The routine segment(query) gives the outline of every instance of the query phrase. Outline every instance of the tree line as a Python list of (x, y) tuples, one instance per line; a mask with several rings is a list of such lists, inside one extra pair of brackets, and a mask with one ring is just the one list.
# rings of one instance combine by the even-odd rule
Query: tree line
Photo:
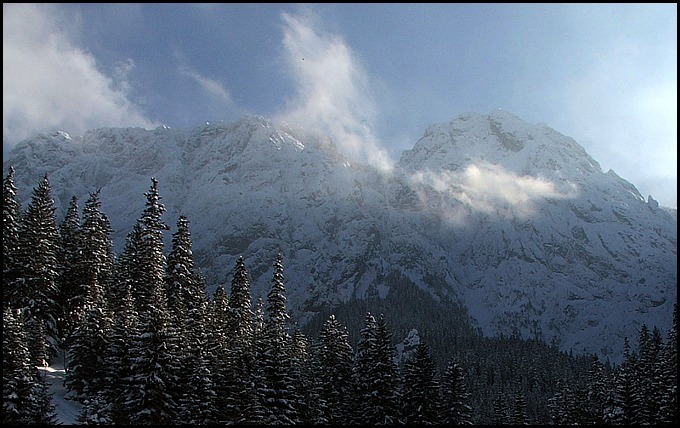
[[(212, 296), (208, 296), (205, 280), (194, 263), (188, 218), (180, 214), (167, 256), (163, 238), (170, 228), (163, 220), (164, 209), (156, 180), (152, 178), (144, 209), (131, 231), (119, 256), (113, 252), (110, 222), (101, 209), (99, 190), (90, 193), (81, 213), (75, 195), (59, 225), (47, 175), (36, 186), (25, 211), (18, 202), (12, 166), (3, 181), (3, 422), (13, 424), (53, 424), (57, 420), (44, 376), (37, 370), (62, 356), (66, 364), (65, 387), (83, 409), (77, 420), (84, 424), (412, 424), (677, 423), (677, 355), (674, 323), (665, 342), (657, 328), (641, 330), (636, 354), (626, 342), (625, 362), (616, 368), (592, 356), (574, 356), (558, 351), (555, 346), (513, 337), (484, 338), (471, 334), (459, 351), (443, 356), (433, 355), (427, 342), (422, 340), (401, 362), (396, 360), (393, 336), (385, 315), (368, 310), (352, 324), (361, 326), (356, 341), (350, 341), (347, 328), (332, 313), (325, 318), (315, 340), (308, 337), (287, 314), (282, 254), (273, 263), (274, 272), (266, 299), (251, 299), (250, 276), (242, 257), (237, 259), (230, 288), (218, 284)], [(526, 361), (527, 355), (539, 356), (546, 361)]]

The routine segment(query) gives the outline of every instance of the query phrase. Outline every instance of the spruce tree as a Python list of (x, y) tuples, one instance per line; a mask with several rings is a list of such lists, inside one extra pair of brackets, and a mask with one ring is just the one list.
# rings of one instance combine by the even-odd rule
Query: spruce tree
[(330, 425), (345, 425), (350, 422), (351, 400), (353, 388), (352, 372), (353, 358), (354, 353), (349, 341), (347, 330), (341, 326), (333, 314), (328, 319), (324, 324), (319, 336), (320, 345), (316, 353), (319, 362), (317, 375), (321, 383), (321, 401), (325, 402), (327, 410), (325, 418)]
[(295, 394), (295, 387), (292, 375), (291, 340), (287, 330), (287, 324), (289, 317), (286, 311), (285, 299), (285, 290), (283, 274), (282, 255), (278, 254), (275, 264), (272, 285), (267, 297), (266, 314), (261, 346), (258, 353), (257, 364), (258, 374), (260, 375), (258, 388), (264, 409), (265, 417), (264, 424), (295, 424), (300, 422), (299, 408)]
[(218, 423), (261, 423), (262, 411), (258, 397), (257, 387), (254, 377), (254, 339), (253, 316), (251, 309), (250, 280), (243, 258), (239, 257), (237, 261), (228, 301), (229, 308), (227, 322), (228, 330), (224, 355), (216, 355), (219, 361), (216, 371), (216, 389), (217, 395)]
[(633, 412), (631, 422), (637, 425), (646, 425), (652, 423), (654, 417), (652, 405), (653, 393), (653, 375), (655, 360), (655, 353), (653, 349), (652, 340), (648, 327), (644, 323), (641, 327), (638, 340), (638, 357), (634, 366), (634, 370), (635, 374), (633, 386)]
[[(95, 286), (93, 281), (96, 277), (96, 286), (101, 288), (96, 292), (101, 294), (102, 302), (108, 302), (115, 282), (115, 259), (111, 237), (112, 231), (108, 217), (101, 211), (100, 190), (90, 193), (83, 210), (83, 223), (80, 229), (80, 243), (79, 247), (80, 257), (77, 270), (80, 277), (80, 286), (75, 294), (73, 308), (77, 310), (82, 307), (90, 289)], [(106, 303), (101, 304), (105, 307)]]
[(392, 339), (392, 334), (388, 327), (385, 315), (381, 314), (377, 322), (376, 340), (377, 350), (377, 362), (376, 371), (381, 374), (376, 385), (378, 392), (377, 397), (380, 397), (379, 407), (385, 424), (392, 424), (400, 422), (400, 418), (402, 403), (401, 381), (398, 368), (395, 362), (395, 349)]
[(27, 345), (27, 338), (23, 323), (20, 318), (20, 311), (8, 308), (4, 308), (3, 314), (3, 424), (27, 424), (31, 423), (30, 414), (35, 410), (34, 395), (35, 382), (34, 375), (35, 368), (32, 364)]
[(100, 409), (93, 407), (93, 400), (100, 395), (107, 369), (103, 364), (113, 323), (112, 316), (107, 299), (108, 290), (113, 287), (114, 275), (114, 264), (110, 226), (108, 220), (100, 209), (99, 191), (91, 192), (83, 210), (83, 223), (78, 232), (78, 243), (73, 245), (80, 254), (74, 260), (75, 266), (73, 270), (73, 287), (69, 303), (70, 316), (76, 328), (69, 340), (70, 348), (65, 385), (82, 400), (86, 400), (92, 405), (86, 406), (88, 413), (82, 419), (96, 420)]
[(110, 321), (105, 307), (102, 288), (97, 283), (96, 278), (90, 282), (91, 287), (84, 303), (83, 315), (71, 338), (66, 374), (64, 383), (67, 390), (72, 392), (78, 400), (82, 402), (93, 399), (102, 387), (105, 375), (108, 369), (104, 363), (104, 359), (108, 345), (110, 329)]
[(32, 360), (27, 343), (29, 339), (25, 325), (23, 311), (5, 308), (3, 314), (3, 424), (18, 425), (43, 425), (56, 423), (56, 416), (45, 378), (38, 370)]
[(181, 420), (190, 425), (205, 425), (214, 424), (216, 420), (214, 408), (216, 400), (216, 393), (213, 384), (213, 377), (205, 354), (200, 350), (193, 348), (188, 356), (189, 360), (190, 368), (188, 380), (179, 399), (181, 412)]
[(608, 401), (609, 403), (608, 393), (611, 388), (610, 383), (605, 374), (604, 366), (599, 360), (597, 356), (593, 354), (588, 373), (586, 397), (583, 404), (585, 408), (584, 423), (589, 424), (601, 424), (606, 423), (605, 416), (608, 412)]
[(232, 368), (227, 366), (226, 358), (228, 354), (228, 338), (230, 334), (229, 325), (229, 308), (228, 295), (222, 285), (218, 285), (214, 291), (212, 300), (209, 303), (208, 337), (209, 343), (209, 362), (215, 394), (214, 417), (217, 423), (227, 423), (227, 413), (225, 406), (230, 390), (230, 386), (228, 382), (228, 374)]
[(69, 339), (78, 322), (83, 303), (84, 293), (82, 294), (78, 310), (76, 292), (79, 282), (78, 268), (80, 255), (80, 235), (81, 223), (77, 197), (73, 196), (71, 200), (64, 219), (59, 226), (60, 242), (58, 257), (58, 267), (59, 275), (57, 299), (57, 304), (59, 308), (58, 328), (61, 348), (66, 351), (70, 345)]
[(45, 365), (56, 352), (56, 346), (58, 342), (57, 321), (58, 314), (57, 299), (57, 290), (58, 270), (57, 255), (59, 251), (59, 232), (56, 224), (54, 200), (51, 195), (51, 187), (46, 174), (34, 190), (19, 230), (19, 257), (20, 272), (18, 280), (18, 300), (15, 305), (16, 308), (22, 308), (25, 315), (25, 320), (29, 335), (29, 348), (35, 365)]
[(185, 215), (180, 215), (177, 224), (177, 231), (173, 234), (171, 250), (168, 257), (166, 276), (166, 287), (169, 311), (172, 322), (180, 335), (184, 352), (181, 358), (180, 390), (176, 392), (180, 408), (179, 413), (183, 423), (204, 425), (215, 423), (213, 412), (215, 393), (210, 365), (211, 357), (209, 348), (207, 327), (208, 323), (208, 307), (205, 292), (205, 285), (199, 273), (194, 270), (194, 264), (191, 237), (188, 226), (189, 222)]
[(372, 396), (372, 381), (369, 376), (372, 371), (375, 364), (377, 324), (374, 316), (369, 312), (365, 315), (364, 326), (360, 332), (360, 337), (358, 341), (352, 367), (353, 390), (352, 395), (352, 413), (349, 421), (353, 424), (369, 423), (365, 414), (367, 411), (366, 407), (370, 404), (367, 400)]
[(660, 369), (662, 377), (658, 420), (660, 423), (677, 425), (678, 419), (677, 409), (678, 379), (677, 352), (677, 302), (673, 307), (673, 322), (667, 334), (666, 341), (661, 351), (660, 362)]
[(238, 347), (247, 354), (252, 343), (253, 328), (252, 323), (250, 284), (250, 279), (242, 255), (237, 260), (229, 297), (229, 326), (232, 333), (232, 347)]
[(555, 424), (562, 425), (570, 425), (580, 423), (578, 419), (577, 405), (575, 392), (566, 380), (560, 379), (556, 386), (556, 393), (549, 400), (549, 409), (551, 418)]
[(506, 401), (505, 396), (502, 391), (499, 390), (495, 393), (492, 405), (493, 405), (493, 425), (504, 425), (509, 424), (508, 406)]
[(613, 380), (614, 388), (614, 394), (612, 394), (606, 415), (605, 415), (607, 423), (627, 425), (631, 425), (635, 412), (635, 374), (636, 356), (631, 352), (628, 339), (624, 337), (624, 347), (623, 362), (615, 371)]
[(99, 391), (92, 397), (85, 400), (81, 408), (81, 410), (77, 418), (78, 423), (84, 425), (109, 425), (113, 424), (111, 413), (111, 406), (103, 391)]
[(183, 329), (187, 315), (189, 305), (194, 304), (202, 305), (202, 302), (196, 300), (201, 298), (202, 291), (198, 289), (196, 282), (192, 249), (192, 244), (186, 216), (180, 215), (177, 225), (177, 230), (172, 237), (172, 245), (167, 262), (166, 283), (168, 307), (178, 326)]
[(407, 424), (421, 424), (430, 425), (439, 423), (439, 401), (433, 398), (438, 396), (440, 385), (437, 379), (437, 370), (434, 362), (430, 354), (429, 347), (421, 341), (417, 346), (413, 355), (404, 362), (404, 384), (403, 421)]
[(648, 352), (650, 361), (650, 375), (651, 379), (650, 386), (650, 393), (648, 397), (649, 403), (649, 411), (652, 416), (652, 421), (658, 421), (661, 417), (661, 404), (663, 400), (664, 393), (665, 373), (663, 359), (663, 348), (664, 344), (661, 332), (656, 325), (652, 329)]
[(441, 423), (448, 425), (467, 425), (471, 424), (471, 409), (468, 403), (470, 396), (467, 383), (463, 369), (454, 359), (450, 359), (447, 363), (442, 375), (441, 386)]
[(204, 425), (216, 423), (214, 408), (216, 399), (216, 394), (211, 367), (212, 356), (206, 327), (208, 324), (206, 319), (207, 303), (194, 306), (188, 311), (186, 326), (187, 337), (183, 345), (186, 347), (182, 362), (183, 370), (182, 374), (183, 384), (179, 400), (181, 418), (186, 424), (195, 425)]
[(253, 311), (252, 325), (253, 331), (253, 338), (254, 342), (261, 340), (263, 336), (264, 332), (265, 317), (264, 316), (265, 309), (264, 302), (262, 298), (258, 298), (257, 302)]
[(2, 259), (3, 267), (3, 309), (8, 307), (13, 308), (19, 308), (20, 291), (19, 238), (19, 233), (21, 222), (21, 206), (17, 199), (17, 189), (14, 182), (14, 168), (10, 165), (8, 172), (3, 181), (3, 203), (2, 207), (3, 211)]
[(134, 239), (136, 247), (133, 264), (134, 271), (130, 274), (136, 277), (133, 283), (133, 297), (136, 302), (140, 316), (144, 313), (163, 310), (166, 316), (167, 301), (165, 289), (165, 281), (166, 259), (164, 253), (163, 232), (169, 229), (162, 219), (165, 209), (164, 205), (159, 202), (161, 198), (158, 191), (158, 181), (152, 178), (152, 184), (149, 192), (145, 193), (147, 200), (146, 205), (141, 217), (137, 222)]
[(173, 392), (178, 391), (179, 346), (175, 332), (172, 328), (167, 308), (167, 301), (164, 283), (166, 263), (163, 247), (163, 232), (168, 229), (161, 218), (166, 209), (160, 202), (157, 180), (153, 179), (149, 193), (145, 193), (147, 200), (142, 217), (138, 220), (139, 228), (134, 272), (139, 275), (134, 284), (136, 288), (133, 293), (138, 309), (139, 335), (133, 338), (130, 351), (132, 358), (131, 373), (126, 383), (125, 404), (130, 413), (130, 423), (135, 424), (169, 424), (178, 420), (178, 407)]
[(52, 395), (49, 391), (50, 384), (47, 381), (44, 371), (36, 369), (36, 385), (34, 389), (36, 406), (36, 411), (33, 415), (33, 420), (32, 425), (56, 425), (58, 421), (58, 418), (54, 404), (53, 405)]
[(292, 386), (293, 406), (301, 424), (329, 424), (325, 416), (327, 412), (326, 403), (323, 399), (321, 392), (321, 384), (320, 380), (316, 375), (318, 372), (318, 360), (314, 358), (312, 344), (302, 332), (298, 326), (296, 326), (291, 339), (291, 370), (290, 375), (292, 382)]
[(361, 424), (394, 424), (399, 422), (400, 412), (399, 381), (398, 372), (394, 359), (394, 351), (391, 341), (391, 335), (387, 328), (385, 318), (381, 315), (377, 322), (371, 314), (367, 312), (364, 329), (362, 329), (353, 366), (353, 375), (355, 390), (353, 395), (354, 405), (352, 423)]
[(515, 391), (514, 396), (514, 405), (512, 411), (511, 424), (516, 425), (528, 425), (527, 416), (527, 408), (526, 399), (524, 393), (520, 391)]
[(130, 387), (132, 359), (130, 351), (134, 338), (139, 337), (138, 317), (132, 297), (131, 284), (126, 282), (118, 285), (120, 289), (116, 294), (119, 298), (111, 301), (110, 305), (113, 316), (113, 325), (105, 356), (106, 375), (103, 388), (104, 398), (109, 405), (108, 415), (112, 424), (121, 425), (128, 425), (132, 422), (130, 412), (125, 402), (125, 391)]
[[(211, 355), (215, 357), (213, 361), (215, 363), (222, 360), (227, 351), (228, 338), (229, 332), (229, 309), (228, 296), (223, 286), (218, 285), (214, 291), (212, 300), (208, 304), (208, 327)], [(217, 369), (217, 365), (213, 365), (213, 371)], [(218, 355), (222, 356), (218, 360)]]

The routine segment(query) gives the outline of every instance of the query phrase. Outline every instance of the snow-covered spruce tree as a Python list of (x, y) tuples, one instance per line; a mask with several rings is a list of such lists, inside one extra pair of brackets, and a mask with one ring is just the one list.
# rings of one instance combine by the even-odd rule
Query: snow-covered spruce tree
[[(115, 282), (115, 258), (111, 236), (112, 231), (109, 219), (101, 210), (100, 191), (90, 193), (83, 210), (83, 223), (81, 227), (79, 236), (80, 240), (80, 258), (78, 262), (78, 274), (81, 278), (81, 285), (77, 291), (75, 299), (84, 300), (92, 285), (86, 278), (96, 278), (98, 286), (101, 287), (103, 301), (108, 302)], [(73, 309), (77, 310), (81, 304), (76, 301)]]
[(132, 271), (139, 276), (133, 284), (137, 288), (132, 290), (138, 311), (139, 335), (132, 340), (130, 351), (132, 364), (130, 369), (131, 373), (126, 383), (125, 398), (124, 404), (130, 413), (130, 423), (135, 424), (172, 424), (178, 420), (177, 412), (178, 408), (173, 392), (178, 390), (179, 346), (168, 314), (164, 279), (166, 263), (163, 247), (163, 232), (168, 229), (161, 218), (166, 209), (160, 202), (157, 180), (153, 179), (149, 193), (145, 193), (147, 200), (145, 209), (139, 221), (139, 235), (137, 239), (136, 259), (131, 262), (136, 265)]
[(261, 339), (264, 333), (264, 323), (265, 315), (264, 317), (265, 310), (264, 301), (259, 297), (253, 310), (252, 327), (253, 325), (253, 338), (254, 344)]
[(661, 387), (661, 397), (659, 405), (659, 417), (658, 422), (666, 424), (677, 425), (678, 419), (677, 397), (678, 389), (677, 342), (677, 302), (673, 307), (673, 322), (667, 334), (666, 341), (661, 351), (660, 361), (662, 377), (663, 381)]
[(130, 413), (125, 404), (125, 391), (129, 386), (131, 374), (132, 357), (130, 351), (133, 341), (139, 334), (137, 310), (132, 294), (133, 285), (138, 281), (136, 273), (137, 267), (135, 262), (141, 227), (136, 223), (134, 228), (127, 236), (124, 250), (118, 259), (114, 261), (114, 278), (106, 294), (107, 303), (112, 325), (107, 347), (104, 358), (106, 370), (102, 392), (97, 399), (99, 403), (93, 403), (87, 413), (81, 416), (91, 423), (94, 416), (91, 412), (96, 412), (98, 417), (107, 420), (112, 424), (130, 424)]
[(352, 423), (373, 425), (384, 424), (394, 424), (399, 422), (401, 404), (399, 394), (400, 381), (398, 371), (394, 359), (394, 350), (391, 343), (391, 335), (387, 329), (385, 318), (381, 316), (378, 321), (368, 312), (365, 319), (365, 326), (361, 332), (353, 367), (353, 377), (355, 389), (353, 396), (353, 410)]
[(18, 263), (20, 271), (17, 284), (18, 297), (14, 308), (23, 308), (26, 325), (29, 336), (29, 348), (35, 365), (44, 365), (56, 354), (58, 337), (57, 328), (58, 309), (56, 300), (57, 294), (59, 233), (56, 222), (54, 201), (51, 196), (51, 188), (47, 174), (33, 190), (32, 197), (20, 224), (19, 237)]
[(329, 424), (325, 416), (327, 414), (326, 403), (323, 399), (321, 391), (321, 383), (320, 379), (316, 374), (321, 369), (317, 366), (318, 360), (313, 356), (312, 345), (308, 339), (302, 332), (298, 326), (296, 326), (291, 339), (291, 376), (293, 383), (293, 393), (296, 400), (294, 403), (295, 409), (301, 423), (306, 425), (319, 424)]
[(643, 324), (640, 329), (638, 341), (638, 355), (634, 369), (635, 373), (633, 387), (633, 413), (631, 422), (636, 425), (647, 425), (653, 423), (654, 418), (653, 405), (653, 375), (656, 353), (653, 347), (651, 334), (646, 324)]
[(81, 400), (92, 400), (100, 392), (108, 369), (103, 363), (113, 322), (106, 297), (108, 289), (113, 286), (114, 264), (109, 222), (100, 210), (99, 191), (90, 193), (83, 212), (83, 223), (78, 234), (79, 242), (76, 246), (80, 255), (76, 260), (74, 280), (75, 284), (73, 296), (70, 302), (75, 329), (68, 339), (70, 345), (65, 386)]
[(577, 408), (576, 396), (573, 389), (566, 380), (558, 380), (556, 387), (556, 393), (549, 400), (549, 410), (552, 421), (558, 425), (570, 425), (580, 423)]
[(252, 336), (251, 358), (250, 362), (249, 375), (250, 382), (245, 386), (241, 394), (239, 395), (240, 405), (243, 410), (243, 416), (239, 418), (243, 423), (250, 424), (263, 424), (265, 419), (266, 412), (262, 402), (261, 391), (260, 385), (264, 385), (263, 378), (263, 374), (259, 372), (258, 359), (262, 354), (265, 344), (264, 336), (265, 334), (265, 318), (264, 314), (265, 310), (263, 301), (260, 297), (251, 314)]
[(171, 250), (168, 256), (167, 263), (167, 269), (165, 279), (168, 304), (168, 308), (175, 323), (182, 331), (185, 327), (185, 322), (187, 317), (188, 305), (194, 303), (196, 298), (195, 295), (201, 293), (203, 290), (197, 290), (197, 284), (195, 283), (194, 266), (191, 237), (188, 227), (188, 221), (185, 215), (180, 215), (177, 224), (177, 229), (172, 238)]
[(8, 172), (3, 181), (3, 224), (2, 247), (3, 279), (2, 277), (3, 291), (3, 309), (7, 307), (18, 308), (19, 292), (19, 252), (18, 248), (19, 242), (19, 232), (21, 221), (21, 206), (17, 199), (17, 189), (14, 182), (14, 168), (10, 166)]
[(634, 402), (635, 398), (634, 389), (634, 382), (636, 358), (635, 354), (631, 352), (628, 339), (624, 338), (623, 362), (615, 369), (613, 380), (613, 393), (610, 397), (608, 405), (608, 410), (605, 414), (605, 419), (609, 424), (630, 425), (634, 414)]
[(253, 333), (251, 303), (250, 284), (250, 278), (242, 256), (237, 259), (229, 297), (229, 327), (232, 334), (231, 341), (231, 348), (238, 347), (243, 348), (242, 350), (248, 352), (252, 346), (252, 337)]
[[(112, 350), (120, 346), (127, 347), (127, 343), (121, 345), (120, 340), (128, 340), (135, 335), (135, 326), (131, 326), (129, 321), (122, 321), (123, 316), (129, 318), (133, 306), (129, 290), (129, 286), (123, 303), (114, 299), (106, 299), (113, 296), (116, 285), (114, 260), (110, 235), (111, 230), (108, 218), (100, 212), (99, 191), (90, 194), (84, 210), (84, 222), (81, 232), (83, 258), (78, 269), (83, 275), (82, 279), (96, 278), (90, 281), (81, 281), (87, 294), (83, 306), (80, 326), (89, 338), (88, 343), (83, 349), (87, 355), (87, 349), (100, 351), (93, 355), (88, 365), (96, 364), (92, 369), (82, 408), (77, 420), (82, 424), (113, 424), (123, 390), (121, 383), (130, 365), (129, 356)], [(127, 331), (121, 333), (123, 325)], [(76, 348), (76, 340), (72, 346)], [(129, 336), (123, 338), (121, 334)], [(111, 358), (114, 353), (116, 358)]]
[(368, 420), (364, 419), (366, 410), (365, 406), (368, 406), (366, 399), (372, 395), (373, 381), (369, 377), (375, 363), (376, 355), (376, 347), (377, 323), (374, 316), (369, 311), (365, 317), (364, 326), (360, 332), (360, 336), (353, 361), (352, 370), (353, 387), (350, 423), (353, 424), (369, 423)]
[(464, 372), (462, 368), (454, 359), (450, 359), (447, 363), (441, 378), (440, 390), (441, 410), (441, 416), (440, 423), (447, 425), (468, 425), (472, 424), (471, 413), (471, 409), (468, 403), (470, 396)]
[(440, 385), (438, 379), (437, 369), (433, 361), (427, 344), (420, 342), (417, 346), (413, 355), (404, 362), (403, 371), (403, 399), (402, 415), (404, 424), (423, 424), (430, 425), (439, 423), (439, 401), (432, 398), (438, 396)]
[(297, 397), (292, 373), (291, 338), (287, 331), (287, 324), (289, 316), (286, 312), (282, 257), (280, 253), (275, 263), (272, 285), (267, 297), (266, 314), (261, 345), (258, 350), (256, 362), (258, 377), (258, 391), (264, 410), (264, 424), (296, 424), (301, 422), (299, 413), (299, 397)]
[(216, 399), (216, 393), (214, 387), (210, 361), (212, 357), (208, 345), (208, 334), (205, 330), (205, 315), (206, 307), (197, 307), (189, 310), (187, 325), (188, 339), (185, 343), (186, 347), (186, 354), (183, 359), (184, 374), (183, 378), (187, 380), (180, 394), (180, 414), (181, 420), (190, 425), (207, 425), (216, 423), (214, 408)]
[(608, 425), (619, 425), (622, 418), (622, 407), (621, 407), (618, 393), (616, 389), (617, 376), (615, 370), (612, 374), (610, 384), (610, 388), (606, 391), (602, 417), (603, 424)]
[(608, 412), (607, 406), (608, 402), (608, 394), (611, 388), (611, 381), (606, 377), (604, 365), (599, 360), (597, 356), (593, 354), (590, 367), (588, 373), (586, 396), (583, 404), (585, 412), (584, 417), (584, 423), (597, 425), (606, 423), (605, 416)]
[(130, 282), (115, 283), (120, 289), (114, 294), (119, 298), (109, 301), (110, 308), (113, 318), (113, 325), (104, 359), (107, 370), (103, 388), (103, 399), (108, 405), (108, 413), (106, 413), (112, 424), (121, 425), (129, 425), (131, 421), (131, 415), (125, 401), (125, 391), (130, 388), (131, 376), (132, 356), (130, 350), (133, 343), (133, 339), (139, 336), (138, 317), (133, 300)]
[[(66, 384), (71, 386), (78, 395), (85, 394), (85, 398), (95, 396), (105, 375), (103, 360), (111, 327), (113, 322), (107, 299), (108, 290), (113, 286), (114, 268), (113, 245), (110, 237), (111, 231), (109, 221), (100, 209), (99, 191), (91, 192), (83, 211), (83, 223), (73, 238), (76, 242), (68, 245), (76, 250), (78, 255), (72, 258), (74, 265), (71, 271), (72, 282), (70, 296), (68, 302), (70, 323), (75, 329), (69, 339), (71, 359), (66, 367), (69, 371), (73, 368), (81, 373), (69, 373)], [(88, 388), (82, 388), (84, 382), (88, 384)]]
[(317, 375), (321, 382), (321, 400), (326, 403), (327, 412), (325, 418), (328, 424), (335, 425), (347, 425), (350, 421), (351, 399), (353, 390), (352, 369), (354, 352), (349, 342), (348, 333), (346, 329), (340, 325), (334, 315), (330, 315), (319, 334), (319, 346), (315, 353), (319, 362), (318, 366)]
[(3, 313), (3, 396), (3, 425), (27, 424), (31, 422), (29, 418), (34, 409), (34, 394), (35, 380), (33, 375), (35, 368), (31, 363), (30, 355), (26, 344), (27, 339), (20, 313), (15, 314), (18, 310), (4, 308)]
[(243, 258), (239, 257), (237, 261), (228, 302), (229, 308), (227, 322), (226, 347), (223, 355), (215, 355), (218, 361), (214, 378), (217, 397), (216, 410), (218, 423), (262, 423), (260, 418), (262, 414), (253, 377), (254, 343), (253, 314), (251, 310), (250, 280)]
[(47, 386), (43, 377), (33, 363), (27, 344), (28, 339), (22, 311), (4, 307), (3, 314), (3, 411), (2, 423), (12, 425), (39, 425), (56, 423), (56, 417), (50, 396), (47, 391)]
[(513, 397), (514, 399), (511, 418), (510, 420), (512, 425), (528, 425), (527, 416), (527, 407), (525, 395), (521, 390), (516, 390)]
[(209, 334), (209, 343), (211, 362), (211, 371), (215, 373), (219, 370), (219, 365), (227, 351), (229, 328), (228, 324), (229, 320), (229, 309), (228, 296), (223, 286), (219, 284), (215, 289), (213, 295), (212, 300), (208, 302), (208, 323), (207, 330)]
[(135, 307), (135, 313), (140, 309), (136, 297), (137, 291), (140, 287), (139, 283), (141, 276), (138, 272), (139, 268), (139, 263), (137, 263), (137, 255), (141, 233), (141, 225), (137, 222), (131, 231), (127, 234), (123, 250), (115, 262), (115, 278), (114, 283), (107, 295), (107, 301), (111, 303), (111, 307), (113, 311), (121, 307), (122, 303), (126, 298), (128, 291)]
[(71, 345), (68, 354), (67, 369), (64, 384), (67, 390), (73, 393), (75, 398), (83, 403), (96, 396), (103, 386), (104, 377), (108, 368), (104, 363), (104, 359), (108, 345), (111, 324), (104, 300), (102, 287), (97, 283), (96, 274), (90, 281), (88, 293), (84, 303), (83, 315), (70, 339)]
[[(133, 277), (132, 286), (132, 294), (140, 316), (148, 309), (167, 309), (165, 286), (166, 259), (164, 254), (163, 233), (170, 228), (161, 220), (166, 208), (160, 202), (161, 197), (158, 192), (158, 181), (152, 178), (152, 184), (149, 192), (145, 193), (147, 200), (142, 216), (138, 219), (130, 244), (135, 246), (134, 250), (130, 251), (132, 256), (128, 268), (128, 275)], [(161, 301), (162, 306), (154, 306)], [(150, 300), (158, 297), (159, 301)]]
[(207, 300), (205, 292), (205, 284), (200, 276), (194, 269), (192, 242), (188, 226), (189, 222), (185, 215), (180, 215), (177, 224), (177, 231), (173, 234), (171, 250), (168, 257), (165, 282), (170, 315), (175, 328), (179, 331), (184, 352), (181, 358), (180, 384), (182, 388), (177, 392), (181, 422), (192, 425), (202, 425), (215, 423), (213, 412), (215, 393), (213, 385), (208, 345), (207, 320)]
[(665, 375), (663, 367), (663, 352), (664, 342), (661, 332), (657, 326), (652, 329), (651, 336), (651, 340), (649, 344), (649, 349), (651, 364), (651, 392), (648, 398), (650, 402), (649, 406), (653, 421), (659, 421), (661, 417), (661, 404), (663, 400), (664, 390)]
[[(82, 309), (84, 294), (78, 299), (76, 291), (79, 284), (77, 268), (79, 263), (80, 247), (80, 236), (81, 222), (77, 196), (72, 196), (65, 217), (59, 226), (60, 244), (57, 257), (58, 263), (58, 290), (56, 299), (59, 310), (57, 325), (62, 352), (66, 352), (70, 344), (69, 339), (78, 322), (78, 317)], [(76, 305), (79, 309), (75, 310)]]
[(509, 406), (508, 406), (505, 394), (501, 391), (497, 390), (493, 397), (492, 406), (493, 404), (493, 425), (504, 425), (509, 424)]
[(213, 416), (218, 423), (226, 423), (226, 417), (224, 409), (226, 396), (229, 390), (227, 386), (227, 373), (229, 369), (226, 365), (225, 358), (228, 352), (229, 320), (229, 297), (222, 285), (218, 285), (209, 304), (208, 313), (208, 351), (209, 364), (213, 386), (216, 395), (214, 405)]
[(385, 315), (381, 314), (377, 321), (376, 343), (377, 347), (377, 362), (376, 371), (381, 374), (376, 385), (380, 396), (385, 397), (378, 402), (378, 408), (382, 408), (381, 412), (385, 424), (392, 424), (401, 422), (400, 417), (402, 405), (402, 401), (401, 380), (398, 367), (395, 362), (395, 348), (392, 342), (392, 334), (388, 327)]

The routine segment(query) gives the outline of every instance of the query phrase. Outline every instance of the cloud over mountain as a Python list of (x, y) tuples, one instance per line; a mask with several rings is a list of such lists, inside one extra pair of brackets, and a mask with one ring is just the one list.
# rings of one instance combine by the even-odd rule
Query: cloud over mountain
[(63, 130), (77, 135), (95, 127), (108, 126), (138, 126), (149, 128), (156, 126), (154, 121), (146, 117), (142, 109), (129, 98), (128, 73), (135, 63), (131, 59), (119, 65), (110, 75), (99, 69), (94, 57), (79, 46), (77, 30), (79, 23), (79, 16), (69, 16), (58, 7), (47, 4), (3, 4), (3, 141), (15, 143), (40, 131)]

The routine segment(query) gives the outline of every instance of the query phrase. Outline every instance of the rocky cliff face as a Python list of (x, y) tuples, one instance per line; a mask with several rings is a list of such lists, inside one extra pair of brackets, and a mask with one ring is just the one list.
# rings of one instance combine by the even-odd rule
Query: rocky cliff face
[(247, 117), (235, 123), (210, 124), (196, 129), (97, 129), (75, 138), (62, 133), (40, 136), (20, 143), (3, 162), (4, 173), (13, 164), (20, 198), (25, 205), (35, 184), (48, 173), (61, 220), (72, 194), (85, 201), (89, 192), (101, 188), (102, 209), (112, 221), (117, 252), (143, 209), (151, 177), (157, 177), (168, 224), (173, 226), (179, 214), (188, 215), (197, 264), (206, 276), (209, 286), (229, 285), (236, 258), (242, 255), (251, 274), (254, 296), (265, 296), (270, 285), (277, 252), (284, 254), (288, 309), (304, 323), (320, 309), (374, 296), (383, 297), (400, 292), (389, 278), (404, 278), (435, 302), (460, 301), (476, 324), (485, 334), (512, 333), (557, 340), (562, 348), (610, 355), (620, 353), (624, 336), (635, 337), (640, 323), (668, 327), (677, 293), (677, 219), (675, 211), (662, 208), (650, 197), (646, 202), (633, 185), (611, 171), (606, 173), (575, 141), (543, 125), (530, 125), (505, 111), (464, 115), (449, 122), (430, 126), (412, 150), (404, 152), (392, 172), (382, 172), (342, 156), (327, 136), (270, 122), (262, 117)]

